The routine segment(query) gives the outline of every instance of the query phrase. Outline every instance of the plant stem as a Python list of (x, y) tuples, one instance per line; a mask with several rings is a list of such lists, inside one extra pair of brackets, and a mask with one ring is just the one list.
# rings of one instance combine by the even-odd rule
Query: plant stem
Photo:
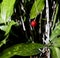
[(39, 23), (39, 34), (41, 34), (41, 23), (42, 15), (42, 11), (40, 16)]
[(27, 33), (26, 30), (24, 23), (22, 16), (20, 16), (23, 28), (23, 29), (25, 33), (26, 38), (28, 39)]
[(53, 13), (53, 18), (52, 16), (53, 24), (53, 25), (51, 29), (53, 30), (56, 20), (56, 19), (58, 12), (58, 8), (59, 6), (60, 5), (56, 4), (56, 9)]
[[(46, 44), (50, 43), (49, 42), (50, 37), (49, 39), (50, 29), (49, 18), (49, 7), (48, 0), (46, 0), (46, 20), (47, 18), (46, 30), (45, 32), (47, 33), (45, 34), (47, 38), (46, 39), (45, 45)], [(47, 51), (47, 58), (50, 58), (50, 53), (50, 49), (46, 50), (49, 51), (48, 53)]]
[[(34, 39), (33, 30), (32, 26), (30, 24), (30, 30), (31, 36), (32, 40), (31, 38), (32, 42), (33, 43), (34, 43)], [(29, 25), (31, 21), (29, 18)]]
[(48, 0), (46, 0), (46, 17), (47, 21), (46, 28), (45, 33), (46, 31), (46, 38), (47, 36), (46, 40), (46, 44), (50, 43), (49, 42), (49, 38), (50, 30), (49, 18), (49, 9)]

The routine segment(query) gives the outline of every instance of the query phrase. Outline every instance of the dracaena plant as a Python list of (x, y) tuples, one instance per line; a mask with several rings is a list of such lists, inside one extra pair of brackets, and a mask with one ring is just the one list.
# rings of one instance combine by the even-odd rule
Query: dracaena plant
[[(60, 58), (60, 54), (59, 56), (60, 52), (60, 48), (59, 50), (60, 46), (60, 21), (57, 22), (55, 21), (60, 19), (57, 19), (58, 9), (59, 11), (59, 5), (57, 1), (55, 2), (57, 3), (53, 2), (55, 3), (53, 8), (54, 8), (53, 14), (51, 20), (53, 20), (53, 24), (49, 19), (49, 13), (50, 12), (46, 12), (46, 14), (44, 14), (45, 15), (48, 17), (44, 18), (43, 18), (43, 14), (42, 16), (42, 18), (40, 14), (40, 21), (39, 22), (40, 23), (43, 23), (41, 21), (47, 21), (47, 25), (49, 24), (49, 25), (48, 28), (47, 28), (45, 27), (48, 31), (47, 34), (50, 33), (50, 30), (51, 29), (51, 34), (52, 35), (48, 34), (46, 39), (49, 39), (47, 44), (45, 43), (48, 41), (44, 41), (43, 39), (43, 43), (37, 43), (33, 42), (34, 40), (34, 36), (32, 35), (28, 40), (28, 42), (24, 43), (25, 42), (13, 45), (12, 46), (7, 48), (0, 53), (0, 58), (9, 58), (15, 55), (24, 56), (30, 56), (40, 54), (42, 55), (43, 53), (47, 52), (47, 58), (48, 57), (50, 58), (52, 57), (53, 58)], [(49, 6), (45, 6), (45, 0), (37, 0), (33, 1), (29, 0), (23, 0), (25, 1), (21, 0), (19, 5), (18, 6), (20, 5), (22, 7), (19, 8), (20, 14), (20, 15), (16, 15), (21, 19), (21, 23), (24, 31), (25, 31), (26, 38), (28, 38), (28, 35), (26, 33), (27, 33), (26, 30), (24, 23), (27, 19), (27, 18), (29, 15), (29, 22), (30, 20), (29, 24), (31, 30), (30, 30), (32, 33), (31, 29), (32, 30), (36, 31), (35, 30), (35, 27), (38, 25), (36, 21), (36, 18), (40, 13), (41, 14), (45, 13), (42, 11), (48, 11), (46, 10), (50, 11), (49, 8)], [(19, 0), (18, 1), (18, 2), (15, 0), (2, 0), (2, 2), (0, 4), (0, 30), (3, 31), (4, 31), (3, 38), (0, 38), (1, 39), (0, 42), (0, 49), (3, 45), (4, 43), (6, 46), (7, 40), (8, 38), (9, 40), (8, 36), (9, 38), (9, 32), (10, 34), (12, 25), (16, 25), (17, 24), (11, 17), (14, 11), (14, 6), (16, 1), (18, 5)], [(32, 6), (30, 10), (29, 8), (28, 10), (27, 5), (31, 6), (31, 5), (32, 4)], [(46, 0), (46, 5), (50, 5), (48, 2), (48, 0)], [(21, 15), (21, 13), (21, 9), (23, 11)], [(50, 23), (52, 23), (52, 26), (50, 26)], [(46, 34), (44, 33), (42, 34), (46, 36)], [(50, 56), (50, 55), (48, 55), (50, 52), (51, 55), (51, 57)], [(49, 23), (48, 21), (48, 19), (50, 21)], [(41, 29), (42, 24), (40, 26)], [(31, 21), (33, 19), (34, 19), (32, 22)], [(25, 16), (27, 15), (28, 13), (28, 16)], [(31, 22), (31, 26), (30, 23), (30, 21)], [(19, 22), (18, 26), (20, 24)], [(34, 31), (33, 35), (35, 33)], [(28, 3), (32, 3), (30, 4)], [(44, 38), (43, 36), (42, 38)], [(49, 28), (48, 30), (49, 27), (50, 29)]]
[(1, 1), (0, 6), (0, 30), (2, 30), (4, 32), (3, 37), (5, 38), (2, 39), (0, 38), (2, 41), (0, 41), (0, 47), (4, 44), (6, 44), (6, 41), (11, 28), (11, 26), (15, 24), (15, 23), (12, 19), (11, 21), (11, 17), (13, 13), (13, 11), (15, 0), (9, 0), (11, 1), (6, 0), (2, 0), (4, 1)]

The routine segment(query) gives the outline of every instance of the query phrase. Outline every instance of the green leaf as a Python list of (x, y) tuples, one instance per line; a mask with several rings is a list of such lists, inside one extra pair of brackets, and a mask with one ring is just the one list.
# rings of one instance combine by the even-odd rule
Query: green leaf
[(56, 38), (57, 38), (58, 35), (60, 35), (60, 21), (58, 24), (52, 32), (51, 37), (50, 41), (51, 40), (52, 40)]
[(60, 47), (60, 38), (56, 38), (50, 41), (52, 42), (53, 46)]
[(6, 44), (9, 34), (9, 33), (13, 24), (14, 25), (17, 23), (13, 21), (13, 20), (11, 21), (6, 25), (0, 26), (0, 29), (6, 32), (5, 33), (4, 36), (6, 37), (1, 41), (0, 42), (0, 47), (4, 44)]
[(52, 47), (51, 50), (51, 54), (52, 58), (60, 58), (60, 49), (56, 47)]
[(1, 2), (0, 4), (0, 14), (1, 12)]
[(0, 47), (4, 44), (6, 44), (7, 40), (9, 35), (8, 35), (1, 41), (0, 42)]
[(45, 47), (41, 44), (35, 43), (26, 43), (28, 44), (20, 43), (22, 44), (17, 44), (13, 46), (8, 48), (1, 53), (0, 54), (0, 58), (9, 58), (15, 55), (26, 56), (36, 55), (37, 54), (41, 52), (37, 49)]
[(11, 16), (13, 13), (13, 9), (15, 1), (16, 0), (3, 0), (1, 4), (1, 8), (0, 17), (0, 23), (5, 23), (11, 20)]
[(4, 31), (5, 31), (5, 35), (6, 35), (10, 32), (12, 25), (15, 25), (17, 23), (13, 21), (13, 20), (9, 22), (7, 23), (9, 24), (0, 26), (0, 29)]
[(30, 19), (36, 18), (36, 16), (40, 13), (41, 13), (44, 8), (45, 4), (44, 3), (45, 0), (35, 0), (35, 1), (31, 9), (30, 14)]

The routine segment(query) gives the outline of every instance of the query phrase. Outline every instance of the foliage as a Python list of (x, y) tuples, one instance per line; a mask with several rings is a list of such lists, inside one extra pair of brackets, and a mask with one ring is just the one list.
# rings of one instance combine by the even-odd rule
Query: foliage
[(44, 8), (45, 4), (44, 6), (44, 0), (35, 0), (35, 1), (31, 9), (30, 15), (30, 19), (36, 18), (36, 16), (40, 13), (41, 13)]
[[(50, 28), (51, 30), (50, 36), (49, 34), (50, 38), (49, 43), (47, 45), (40, 42), (38, 43), (39, 40), (43, 41), (41, 39), (40, 37), (40, 39), (38, 38), (37, 37), (38, 37), (38, 35), (42, 37), (43, 38), (42, 34), (43, 35), (45, 35), (45, 28), (46, 22), (47, 22), (45, 17), (46, 15), (44, 12), (46, 11), (45, 0), (36, 0), (34, 1), (30, 0), (26, 0), (22, 1), (24, 0), (18, 1), (20, 0), (16, 1), (18, 0), (3, 0), (0, 4), (0, 30), (5, 33), (2, 35), (1, 36), (3, 37), (0, 37), (0, 49), (3, 48), (3, 45), (5, 49), (3, 49), (0, 53), (0, 58), (9, 58), (15, 56), (13, 55), (26, 56), (30, 56), (39, 54), (41, 54), (39, 53), (43, 51), (40, 49), (44, 49), (46, 46), (49, 50), (50, 48), (52, 58), (60, 58), (60, 48), (59, 50), (60, 46), (60, 22), (59, 18), (60, 19), (58, 15), (60, 14), (58, 14), (59, 8), (59, 4), (60, 3), (56, 2), (56, 7), (53, 12), (54, 15), (51, 16), (55, 17), (51, 20), (53, 20), (52, 25)], [(36, 27), (32, 27), (30, 24), (32, 20), (30, 19), (33, 19), (34, 21), (34, 17), (37, 22), (37, 26)], [(17, 42), (17, 39), (19, 41), (17, 45), (17, 43), (13, 43), (14, 42), (14, 41), (16, 37), (16, 41), (15, 42)], [(21, 43), (20, 41), (24, 39), (21, 38), (23, 38), (23, 36), (25, 41)], [(38, 30), (41, 30), (41, 36), (40, 34)], [(12, 40), (11, 42), (11, 36), (13, 40), (13, 38), (14, 38), (13, 42)], [(30, 6), (29, 10), (27, 6), (28, 5)], [(9, 42), (12, 43), (11, 45), (7, 42)], [(36, 39), (35, 41), (36, 37), (37, 38), (37, 41)], [(45, 18), (45, 20), (42, 19)], [(17, 33), (20, 32), (19, 34)], [(28, 13), (27, 11), (28, 9)], [(8, 47), (7, 45), (8, 43)]]
[(13, 8), (14, 6), (15, 0), (9, 0), (11, 1), (5, 0), (3, 0), (2, 4), (1, 2), (1, 6), (0, 19), (0, 23), (5, 23), (11, 20), (11, 18), (10, 18), (13, 12)]
[(60, 49), (56, 47), (52, 47), (51, 50), (52, 58), (60, 58), (60, 54), (59, 56), (60, 52)]
[[(9, 58), (15, 55), (28, 56), (35, 55), (39, 53), (41, 52), (37, 49), (39, 48), (42, 48), (44, 46), (36, 43), (25, 43), (27, 44), (21, 43), (21, 44), (17, 44), (7, 49), (0, 54), (1, 55), (0, 58)], [(3, 56), (2, 57), (2, 55), (3, 55)]]
[[(13, 21), (11, 21), (11, 16), (13, 13), (13, 9), (15, 1), (16, 0), (11, 1), (13, 0), (10, 1), (6, 0), (3, 0), (0, 5), (2, 5), (0, 7), (1, 7), (0, 11), (1, 9), (0, 16), (0, 24), (4, 24), (0, 26), (0, 29), (5, 32), (4, 36), (9, 36), (6, 34), (9, 34), (10, 30), (12, 26), (12, 25), (17, 24)], [(0, 42), (0, 46), (3, 46), (1, 45), (6, 44), (6, 39), (8, 38), (6, 38), (1, 41)]]

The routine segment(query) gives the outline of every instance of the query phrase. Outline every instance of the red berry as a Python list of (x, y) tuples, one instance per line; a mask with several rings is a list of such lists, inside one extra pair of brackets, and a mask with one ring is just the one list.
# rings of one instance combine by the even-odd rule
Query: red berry
[(32, 28), (33, 27), (36, 27), (37, 23), (34, 19), (31, 23)]

